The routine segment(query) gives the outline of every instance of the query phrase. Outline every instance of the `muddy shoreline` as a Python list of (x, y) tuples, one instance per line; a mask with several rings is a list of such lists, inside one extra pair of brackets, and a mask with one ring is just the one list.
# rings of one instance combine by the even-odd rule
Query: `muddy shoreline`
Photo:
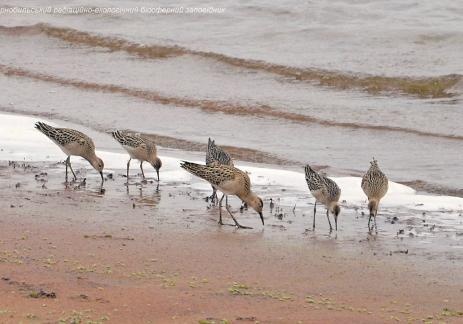
[[(461, 321), (463, 282), (459, 260), (442, 262), (429, 246), (424, 253), (417, 253), (412, 245), (399, 247), (383, 238), (366, 237), (350, 242), (336, 239), (321, 232), (288, 235), (280, 223), (266, 214), (267, 224), (263, 229), (252, 212), (241, 213), (240, 220), (256, 227), (249, 231), (237, 230), (227, 226), (219, 227), (216, 222), (216, 210), (183, 183), (161, 184), (158, 191), (155, 183), (132, 183), (127, 192), (121, 170), (105, 182), (106, 194), (98, 195), (96, 182), (88, 181), (86, 187), (63, 188), (61, 165), (38, 163), (26, 168), (13, 168), (4, 163), (0, 166), (0, 207), (2, 211), (0, 249), (0, 295), (0, 320), (6, 323), (71, 321), (75, 319), (120, 323), (197, 323), (201, 320), (218, 323), (223, 319), (235, 323), (276, 323), (297, 322), (308, 323), (347, 322), (368, 323), (375, 322), (437, 320), (453, 323)], [(47, 181), (42, 181), (34, 175), (41, 174)], [(53, 292), (56, 298), (46, 297)]]

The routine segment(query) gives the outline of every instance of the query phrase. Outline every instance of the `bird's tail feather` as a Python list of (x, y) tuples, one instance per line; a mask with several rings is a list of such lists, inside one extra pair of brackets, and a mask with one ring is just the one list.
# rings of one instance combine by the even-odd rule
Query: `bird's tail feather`
[(52, 139), (55, 139), (57, 135), (57, 132), (55, 128), (54, 127), (42, 122), (36, 122), (35, 124), (35, 128), (37, 129), (41, 132), (48, 137)]
[(118, 130), (114, 131), (112, 133), (113, 138), (117, 140), (118, 142), (122, 143), (123, 141), (123, 134)]
[(208, 171), (208, 167), (204, 165), (199, 164), (185, 161), (182, 161), (180, 165), (182, 168), (191, 173), (201, 178), (203, 178), (207, 177)]
[(215, 141), (210, 138), (208, 138), (208, 150), (209, 150), (213, 147), (215, 146)]
[(311, 166), (307, 164), (305, 167), (305, 173), (306, 177), (307, 177), (315, 173), (317, 173), (310, 167)]
[(211, 138), (208, 138), (208, 143), (206, 155), (206, 163), (207, 165), (211, 164), (214, 160), (213, 153), (215, 144), (214, 140), (211, 140)]

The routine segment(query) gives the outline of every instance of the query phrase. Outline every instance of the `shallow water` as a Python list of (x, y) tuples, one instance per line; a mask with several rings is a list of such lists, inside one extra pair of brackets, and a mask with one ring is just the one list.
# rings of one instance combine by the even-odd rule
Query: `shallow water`
[[(0, 101), (0, 110), (42, 115), (70, 121), (101, 131), (116, 128), (127, 128), (172, 138), (159, 144), (179, 149), (183, 139), (195, 144), (204, 143), (210, 135), (220, 144), (257, 151), (268, 158), (259, 160), (269, 164), (284, 164), (294, 168), (308, 162), (326, 168), (331, 175), (361, 175), (374, 155), (391, 180), (409, 183), (417, 189), (461, 196), (463, 139), (461, 102), (462, 94), (462, 10), (452, 2), (373, 1), (332, 1), (288, 1), (272, 4), (256, 1), (238, 3), (230, 1), (208, 2), (202, 6), (224, 8), (223, 13), (205, 14), (29, 14), (4, 13), (0, 15), (0, 85), (3, 91)], [(33, 1), (28, 3), (29, 7), (90, 8), (114, 6), (109, 0), (91, 1)], [(150, 1), (120, 1), (117, 5), (124, 8), (154, 6)], [(4, 10), (24, 4), (19, 1), (9, 0), (1, 6)], [(198, 6), (193, 1), (184, 1), (183, 8)], [(245, 160), (253, 160), (243, 149), (240, 156)], [(172, 6), (170, 2), (160, 1), (157, 6)]]
[[(414, 254), (425, 255), (430, 252), (433, 258), (459, 259), (463, 241), (463, 198), (447, 196), (418, 194), (410, 187), (390, 182), (388, 193), (381, 203), (377, 224), (378, 233), (369, 234), (367, 229), (368, 215), (365, 197), (360, 187), (360, 177), (334, 177), (342, 191), (341, 200), (342, 211), (339, 220), (339, 231), (329, 233), (325, 207), (319, 205), (317, 209), (316, 230), (312, 230), (314, 200), (308, 191), (302, 171), (291, 171), (262, 166), (258, 164), (238, 163), (238, 167), (249, 173), (254, 189), (264, 200), (264, 215), (266, 224), (263, 228), (259, 218), (252, 209), (240, 211), (240, 200), (231, 196), (229, 201), (241, 224), (255, 227), (249, 232), (275, 241), (300, 240), (307, 237), (317, 240), (325, 240), (355, 248), (360, 243), (362, 247), (369, 242), (376, 241), (370, 249), (384, 252), (385, 245), (393, 253), (404, 253), (408, 250)], [(104, 143), (108, 142), (107, 151), (96, 151), (104, 161), (107, 191), (104, 195), (99, 194), (99, 175), (81, 158), (71, 158), (74, 168), (80, 177), (88, 178), (84, 186), (78, 181), (70, 187), (89, 195), (117, 197), (125, 200), (128, 193), (135, 204), (157, 209), (161, 203), (164, 209), (170, 208), (161, 201), (163, 196), (186, 196), (193, 201), (183, 210), (198, 218), (194, 229), (207, 231), (216, 226), (217, 208), (202, 200), (211, 193), (210, 185), (204, 181), (191, 175), (179, 167), (180, 159), (202, 162), (203, 155), (182, 151), (160, 150), (163, 166), (160, 174), (161, 180), (159, 184), (154, 181), (155, 173), (149, 166), (145, 166), (145, 173), (150, 180), (146, 183), (140, 183), (139, 164), (133, 161), (130, 172), (133, 177), (128, 187), (124, 186), (125, 163), (128, 157), (122, 149), (100, 133), (99, 142)], [(45, 162), (37, 165), (36, 190), (43, 190), (42, 185), (48, 190), (63, 190), (64, 186), (60, 180), (64, 175), (64, 166), (55, 162), (63, 160), (64, 156), (57, 146), (33, 128), (36, 117), (27, 117), (0, 113), (0, 161), (17, 160), (20, 169), (22, 163)], [(270, 198), (275, 206), (270, 210)], [(167, 204), (173, 204), (169, 197)], [(48, 172), (43, 177), (40, 172)], [(225, 216), (226, 222), (232, 222)], [(93, 136), (95, 132), (87, 131)]]

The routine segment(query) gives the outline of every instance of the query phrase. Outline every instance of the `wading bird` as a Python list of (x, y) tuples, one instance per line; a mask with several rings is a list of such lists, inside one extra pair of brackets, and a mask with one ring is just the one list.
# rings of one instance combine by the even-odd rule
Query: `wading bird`
[(331, 233), (332, 227), (329, 216), (329, 212), (332, 212), (334, 214), (335, 226), (337, 232), (337, 220), (340, 213), (340, 207), (338, 203), (340, 197), (341, 191), (337, 184), (332, 180), (314, 171), (309, 165), (305, 165), (305, 176), (307, 184), (311, 193), (316, 200), (314, 207), (313, 224), (313, 229), (315, 229), (315, 218), (317, 201), (318, 202), (322, 203), (327, 209), (326, 213)]
[(68, 180), (68, 168), (69, 166), (75, 181), (77, 178), (71, 166), (70, 157), (73, 156), (79, 156), (85, 159), (100, 173), (102, 186), (104, 181), (103, 174), (104, 163), (95, 153), (95, 146), (91, 138), (79, 131), (67, 128), (56, 128), (45, 123), (41, 122), (36, 122), (35, 127), (49, 138), (67, 155), (66, 164), (66, 183)]
[(155, 170), (157, 174), (157, 179), (159, 182), (159, 170), (162, 166), (162, 162), (157, 155), (157, 151), (156, 146), (153, 142), (138, 135), (131, 133), (117, 130), (111, 133), (115, 140), (116, 139), (129, 154), (129, 159), (127, 163), (127, 184), (129, 179), (129, 170), (131, 159), (136, 159), (140, 161), (140, 168), (142, 173), (143, 181), (145, 178), (143, 167), (143, 162), (147, 162), (151, 164)]
[[(378, 210), (380, 200), (385, 196), (388, 190), (388, 179), (385, 175), (380, 169), (376, 159), (375, 161), (374, 157), (370, 163), (370, 167), (362, 179), (361, 186), (364, 192), (368, 198), (369, 204), (368, 202), (369, 216), (368, 227), (370, 232), (375, 226), (377, 232), (376, 218)], [(370, 229), (370, 223), (373, 216), (374, 220), (374, 224)]]
[[(219, 202), (219, 224), (223, 225), (222, 218), (222, 199), (228, 195), (235, 195), (254, 209), (260, 216), (263, 226), (264, 224), (264, 220), (262, 212), (263, 207), (263, 203), (262, 199), (252, 192), (250, 179), (246, 172), (244, 172), (235, 167), (226, 165), (215, 164), (211, 165), (204, 165), (183, 161), (181, 167), (191, 173), (209, 182), (215, 189), (224, 192)], [(226, 203), (226, 209), (234, 221), (236, 226), (239, 228), (251, 228), (240, 225), (230, 210), (228, 205)]]

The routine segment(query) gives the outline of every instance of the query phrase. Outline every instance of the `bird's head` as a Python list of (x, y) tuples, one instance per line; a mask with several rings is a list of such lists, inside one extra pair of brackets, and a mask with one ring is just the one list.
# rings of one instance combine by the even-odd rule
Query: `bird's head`
[(335, 217), (336, 219), (340, 213), (341, 209), (339, 205), (340, 204), (336, 204), (333, 208), (333, 210), (332, 211)]
[(333, 205), (332, 210), (332, 212), (334, 215), (336, 231), (337, 231), (337, 225), (338, 217), (340, 213), (341, 209), (338, 203), (337, 202)]
[(151, 162), (151, 166), (152, 165), (154, 169), (159, 171), (159, 170), (162, 166), (162, 161), (157, 157)]
[(263, 212), (263, 202), (261, 198), (254, 194), (252, 194), (244, 200), (244, 201), (256, 211), (259, 215), (261, 219), (263, 226), (264, 224), (264, 220), (262, 210)]
[(105, 182), (104, 181), (103, 174), (104, 163), (102, 159), (101, 159), (97, 156), (96, 155), (93, 159), (89, 160), (90, 164), (100, 173), (101, 179), (101, 183)]
[(104, 163), (102, 159), (100, 158), (95, 156), (93, 159), (89, 160), (90, 164), (99, 172), (103, 183), (104, 180), (103, 175)]
[(162, 166), (162, 162), (157, 156), (151, 164), (156, 171), (158, 180), (159, 182), (159, 171)]
[(103, 171), (104, 167), (104, 163), (102, 159), (98, 157), (96, 157), (90, 161), (91, 164), (95, 169), (96, 170), (101, 173)]

